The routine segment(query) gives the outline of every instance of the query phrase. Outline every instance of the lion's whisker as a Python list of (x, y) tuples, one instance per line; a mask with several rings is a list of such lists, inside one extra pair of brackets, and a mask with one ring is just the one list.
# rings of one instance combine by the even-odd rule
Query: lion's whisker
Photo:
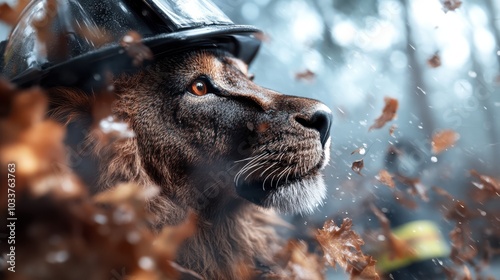
[(262, 186), (263, 186), (263, 190), (265, 190), (265, 183), (266, 181), (269, 177), (270, 176), (274, 173), (280, 169), (276, 169), (272, 171), (270, 171), (272, 172), (268, 174), (264, 180)]

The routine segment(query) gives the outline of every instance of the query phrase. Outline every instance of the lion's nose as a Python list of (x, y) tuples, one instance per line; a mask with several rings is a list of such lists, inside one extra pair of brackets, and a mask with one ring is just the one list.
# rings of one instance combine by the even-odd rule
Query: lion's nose
[(295, 117), (296, 121), (305, 127), (308, 128), (314, 129), (318, 131), (320, 135), (320, 141), (323, 147), (329, 138), (330, 133), (330, 129), (333, 117), (330, 109), (326, 105), (321, 104), (320, 106), (316, 106), (316, 108), (309, 114), (307, 116), (301, 115)]

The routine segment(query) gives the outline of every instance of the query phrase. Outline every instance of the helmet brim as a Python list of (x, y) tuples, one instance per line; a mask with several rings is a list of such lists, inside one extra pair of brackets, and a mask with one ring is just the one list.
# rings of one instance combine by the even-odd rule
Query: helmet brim
[[(76, 86), (90, 88), (102, 83), (103, 74), (109, 72), (116, 74), (135, 71), (139, 68), (133, 62), (133, 57), (128, 54), (122, 45), (114, 44), (74, 57), (70, 60), (53, 65), (47, 64), (40, 68), (31, 68), (11, 77), (11, 81), (20, 86), (27, 86), (38, 84), (45, 87), (58, 86)], [(142, 40), (142, 44), (150, 48), (155, 59), (185, 51), (197, 49), (216, 48), (225, 50), (247, 63), (251, 62), (257, 53), (261, 42), (252, 35), (260, 31), (256, 28), (251, 26), (237, 25), (213, 25), (191, 29), (181, 30), (174, 33), (159, 34)]]

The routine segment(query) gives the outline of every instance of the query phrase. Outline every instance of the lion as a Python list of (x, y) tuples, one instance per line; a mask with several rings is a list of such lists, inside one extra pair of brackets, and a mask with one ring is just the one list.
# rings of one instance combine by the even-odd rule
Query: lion
[[(286, 95), (261, 87), (254, 83), (246, 64), (225, 51), (214, 49), (191, 50), (159, 59), (136, 73), (117, 76), (113, 82), (117, 100), (112, 104), (114, 117), (128, 124), (135, 136), (113, 143), (99, 153), (100, 166), (99, 185), (106, 190), (121, 182), (133, 182), (145, 188), (160, 188), (160, 193), (149, 202), (149, 210), (155, 217), (152, 227), (158, 229), (166, 225), (180, 224), (191, 210), (198, 216), (196, 233), (183, 244), (176, 260), (179, 264), (198, 273), (207, 279), (240, 279), (242, 264), (256, 269), (271, 265), (273, 253), (280, 245), (274, 226), (280, 221), (275, 212), (310, 214), (325, 199), (326, 189), (321, 172), (329, 162), (330, 130), (333, 115), (327, 106), (317, 100)], [(54, 88), (50, 90), (55, 115), (73, 114), (77, 110), (87, 113), (93, 96), (71, 88)]]

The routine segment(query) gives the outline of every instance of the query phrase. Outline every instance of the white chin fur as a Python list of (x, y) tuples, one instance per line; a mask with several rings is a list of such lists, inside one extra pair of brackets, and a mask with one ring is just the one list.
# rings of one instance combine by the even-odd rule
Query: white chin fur
[[(323, 205), (327, 193), (325, 184), (321, 175), (317, 175), (317, 176), (301, 180), (302, 181), (295, 182), (285, 186), (281, 186), (278, 190), (273, 191), (272, 194), (267, 197), (263, 204), (264, 207), (271, 207), (281, 213), (304, 214), (310, 214), (321, 205)], [(331, 138), (329, 138), (325, 144), (324, 153), (324, 160), (320, 170), (324, 169), (329, 162), (330, 158), (330, 150)]]
[(326, 187), (323, 178), (319, 175), (314, 177), (301, 180), (281, 187), (273, 191), (266, 199), (263, 204), (264, 207), (271, 207), (282, 213), (305, 214), (311, 214), (319, 206), (323, 204), (323, 201), (326, 197)]

